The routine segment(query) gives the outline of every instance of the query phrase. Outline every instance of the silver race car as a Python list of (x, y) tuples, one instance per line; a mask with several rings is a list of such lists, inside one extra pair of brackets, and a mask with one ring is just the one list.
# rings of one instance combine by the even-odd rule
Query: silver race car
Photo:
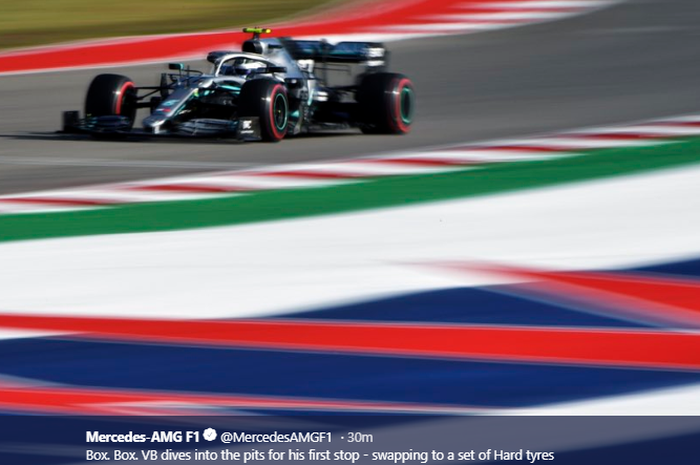
[[(213, 65), (208, 75), (177, 63), (168, 65), (170, 72), (161, 74), (160, 85), (149, 87), (137, 86), (127, 77), (114, 74), (102, 74), (95, 77), (88, 88), (83, 119), (77, 111), (63, 112), (63, 131), (70, 133), (80, 132), (105, 137), (131, 134), (216, 137), (231, 136), (244, 140), (280, 141), (286, 136), (326, 129), (359, 128), (366, 134), (405, 134), (411, 130), (415, 106), (414, 86), (405, 75), (386, 72), (388, 54), (382, 43), (360, 42), (343, 42), (333, 45), (324, 41), (296, 40), (285, 38), (261, 38), (262, 34), (269, 34), (271, 29), (247, 28), (243, 32), (254, 34), (252, 38), (244, 42), (241, 51), (213, 51), (206, 58)], [(133, 129), (138, 108), (150, 108), (150, 115), (143, 120), (141, 130)]]

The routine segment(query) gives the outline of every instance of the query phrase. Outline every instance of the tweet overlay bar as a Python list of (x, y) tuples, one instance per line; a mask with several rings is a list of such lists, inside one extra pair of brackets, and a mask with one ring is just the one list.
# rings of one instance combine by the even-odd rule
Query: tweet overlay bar
[(168, 463), (229, 463), (247, 465), (321, 465), (326, 464), (391, 465), (495, 463), (516, 464), (656, 464), (660, 463), (697, 464), (700, 459), (700, 417), (524, 417), (478, 416), (449, 417), (404, 415), (351, 417), (341, 415), (276, 417), (247, 414), (243, 416), (171, 417), (69, 417), (9, 416), (0, 417), (0, 464), (73, 464), (115, 462)]

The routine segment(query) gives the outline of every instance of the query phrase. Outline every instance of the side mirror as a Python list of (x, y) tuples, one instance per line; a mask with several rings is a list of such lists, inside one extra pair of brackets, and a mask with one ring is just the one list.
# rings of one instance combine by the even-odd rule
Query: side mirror
[(208, 53), (207, 57), (207, 61), (213, 64), (217, 64), (218, 61), (224, 56), (231, 53), (232, 52), (226, 51), (212, 51)]
[(184, 64), (180, 63), (169, 63), (168, 66), (169, 70), (180, 71), (184, 70)]

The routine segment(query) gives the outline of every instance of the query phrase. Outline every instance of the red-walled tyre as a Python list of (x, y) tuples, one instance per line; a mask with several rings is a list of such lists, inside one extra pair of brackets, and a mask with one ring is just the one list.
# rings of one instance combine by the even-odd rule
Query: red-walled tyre
[(375, 134), (407, 134), (411, 129), (415, 107), (415, 93), (412, 82), (404, 75), (392, 73), (376, 73), (365, 76), (362, 80), (358, 89), (357, 96), (360, 112), (360, 127), (364, 133)]
[(277, 142), (283, 139), (287, 134), (289, 119), (289, 102), (285, 86), (279, 82), (268, 79), (255, 79), (245, 83), (242, 88), (238, 99), (239, 117), (259, 117), (262, 141)]
[(128, 78), (122, 75), (108, 74), (102, 74), (95, 77), (88, 88), (85, 104), (85, 111), (86, 117), (94, 117), (112, 115), (116, 115), (128, 117), (132, 123), (135, 120), (137, 108), (136, 91), (134, 83)]

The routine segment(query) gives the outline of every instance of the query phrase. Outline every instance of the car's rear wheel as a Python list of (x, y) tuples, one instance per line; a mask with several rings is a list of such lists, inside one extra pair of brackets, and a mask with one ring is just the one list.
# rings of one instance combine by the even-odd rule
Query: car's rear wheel
[(410, 79), (403, 75), (392, 73), (377, 73), (364, 76), (357, 91), (357, 100), (360, 112), (360, 127), (364, 133), (377, 134), (407, 134), (411, 129), (415, 107), (415, 94), (413, 85)]
[(287, 134), (289, 119), (289, 102), (286, 89), (282, 83), (268, 79), (255, 79), (245, 83), (241, 90), (238, 103), (239, 109), (239, 117), (259, 117), (261, 136), (262, 140), (269, 142), (277, 142), (283, 139)]
[(86, 117), (95, 117), (111, 115), (123, 116), (129, 118), (132, 125), (136, 116), (137, 106), (136, 89), (132, 80), (125, 76), (112, 74), (102, 74), (95, 77), (88, 88), (85, 104), (85, 111)]

